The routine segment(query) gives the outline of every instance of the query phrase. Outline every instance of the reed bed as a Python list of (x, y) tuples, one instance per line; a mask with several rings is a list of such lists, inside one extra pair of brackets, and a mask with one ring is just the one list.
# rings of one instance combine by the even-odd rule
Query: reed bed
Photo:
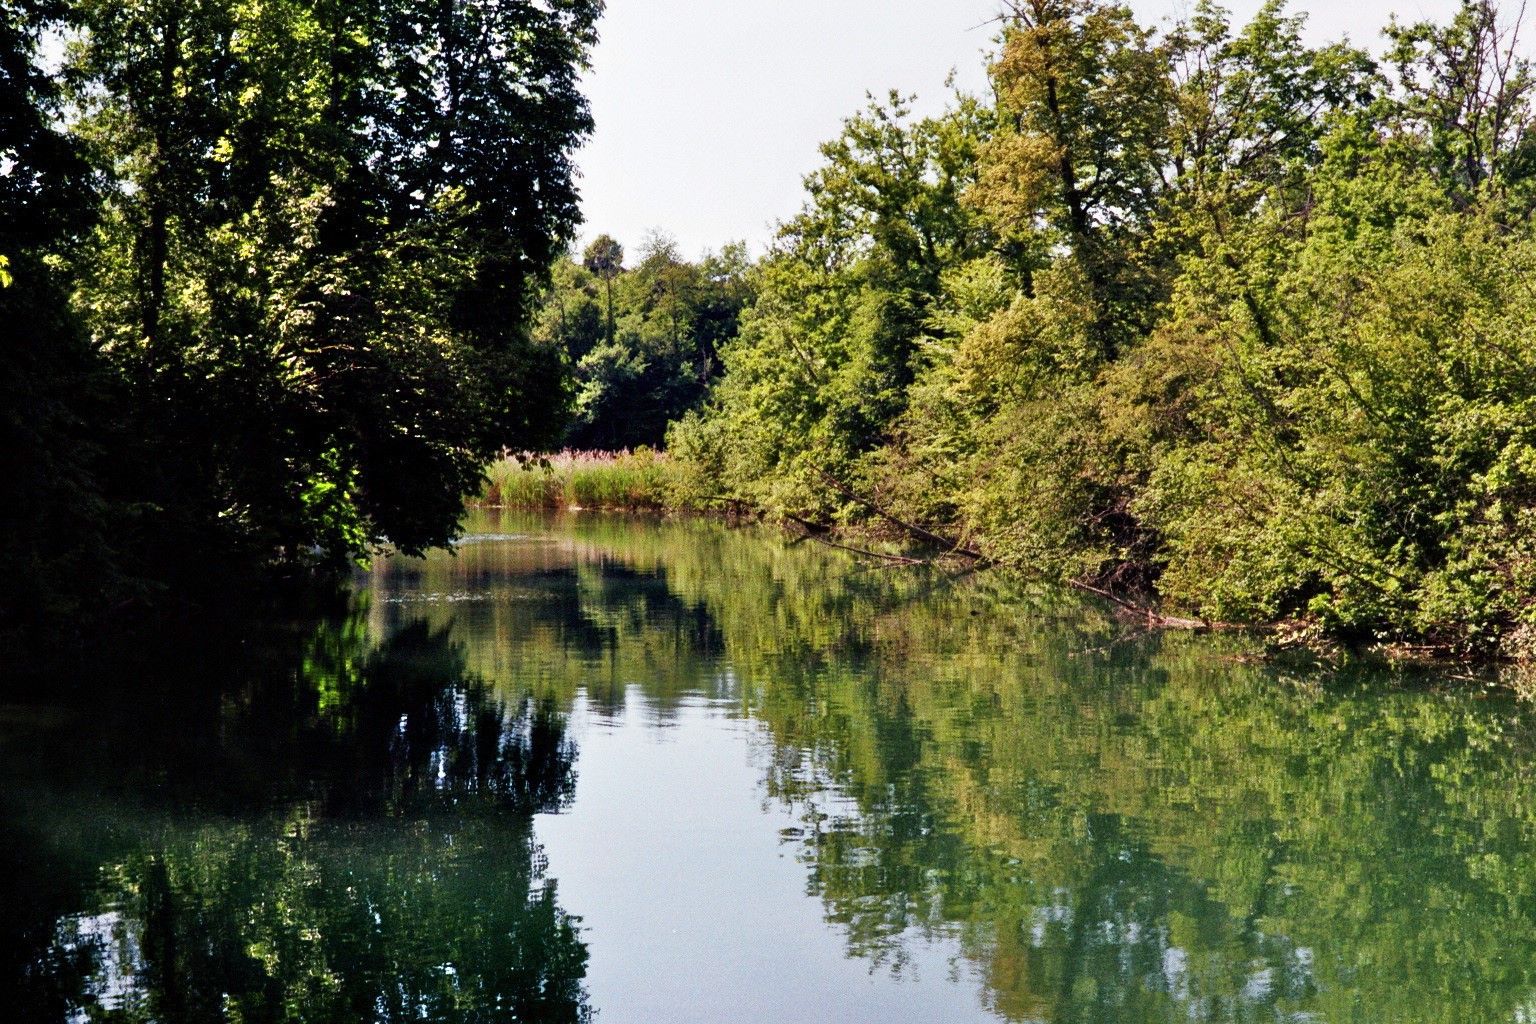
[(485, 485), (477, 505), (534, 509), (599, 509), (641, 511), (657, 511), (673, 508), (673, 496), (679, 493), (680, 468), (665, 454), (644, 447), (613, 452), (568, 450), (547, 456), (508, 454), (487, 468)]

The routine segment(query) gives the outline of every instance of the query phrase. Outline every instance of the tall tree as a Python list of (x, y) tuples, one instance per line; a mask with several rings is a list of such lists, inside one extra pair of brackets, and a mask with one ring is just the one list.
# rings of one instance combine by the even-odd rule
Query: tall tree
[(622, 273), (624, 254), (622, 246), (608, 235), (603, 233), (587, 247), (583, 257), (583, 267), (605, 282), (607, 301), (607, 341), (611, 346), (614, 342), (614, 320), (613, 281)]
[(818, 517), (831, 514), (844, 503), (822, 474), (857, 475), (861, 460), (888, 442), (891, 425), (905, 410), (911, 384), (932, 353), (953, 340), (938, 319), (948, 272), (984, 255), (997, 244), (996, 237), (960, 198), (976, 182), (977, 154), (996, 127), (993, 113), (973, 98), (960, 97), (943, 117), (914, 118), (908, 98), (895, 95), (846, 120), (840, 137), (822, 146), (824, 164), (806, 178), (807, 199), (799, 215), (782, 225), (775, 248), (760, 262), (754, 277), (754, 305), (742, 315), (740, 334), (721, 351), (726, 372), (703, 413), (683, 420), (668, 437), (681, 453), (716, 468), (726, 486), (744, 498)]
[(56, 83), (38, 67), (37, 53), (43, 32), (58, 30), (68, 10), (56, 0), (5, 0), (0, 3), (0, 149), (5, 167), (0, 176), (0, 322), (6, 324), (0, 344), (0, 477), (7, 493), (0, 509), (0, 651), (33, 648), (67, 639), (83, 626), (87, 615), (124, 596), (120, 562), (108, 538), (123, 531), (124, 509), (112, 506), (102, 480), (107, 381), (69, 304), (60, 265), (91, 224), (95, 205), (90, 172), (77, 143), (58, 132), (59, 100)]
[(557, 354), (530, 344), (526, 326), (530, 301), (578, 216), (570, 150), (592, 127), (576, 82), (593, 41), (600, 0), (567, 0), (541, 4), (480, 0), (437, 3), (284, 0), (248, 5), (196, 0), (156, 0), (127, 7), (102, 0), (78, 0), (82, 29), (69, 65), (80, 128), (111, 177), (106, 213), (90, 258), (81, 262), (83, 311), (134, 392), (135, 432), (144, 437), (145, 498), (182, 520), (176, 534), (266, 558), (300, 559), (317, 546), (335, 560), (387, 539), (412, 551), (450, 537), (486, 458), (503, 446), (535, 447), (558, 435), (565, 395)]
[[(588, 250), (590, 270), (569, 257), (558, 265), (534, 336), (563, 352), (572, 370), (576, 392), (574, 414), (564, 441), (579, 448), (660, 447), (669, 423), (697, 407), (720, 370), (719, 346), (736, 333), (738, 317), (750, 294), (749, 263), (743, 245), (732, 245), (695, 263), (684, 260), (674, 239), (661, 232), (650, 232), (640, 247), (636, 266), (613, 273), (608, 261), (618, 246), (605, 236)], [(604, 310), (604, 292), (612, 295), (613, 341), (608, 341), (608, 317)]]
[(981, 184), (973, 198), (1013, 240), (1015, 248), (1038, 259), (1058, 241), (1068, 246), (1090, 283), (1100, 310), (1095, 332), (1105, 358), (1113, 358), (1132, 336), (1146, 330), (1162, 288), (1155, 269), (1142, 260), (1139, 243), (1146, 237), (1166, 179), (1171, 87), (1167, 71), (1171, 56), (1168, 45), (1137, 24), (1129, 8), (1101, 0), (1019, 0), (1009, 5), (1002, 52), (992, 71), (1006, 127), (982, 155)]
[(1402, 85), (1398, 112), (1423, 140), (1434, 171), (1461, 204), (1469, 203), (1485, 186), (1506, 190), (1525, 185), (1523, 203), (1527, 208), (1534, 200), (1529, 183), (1536, 170), (1536, 139), (1531, 138), (1536, 119), (1533, 91), (1536, 87), (1536, 67), (1522, 52), (1523, 2), (1512, 20), (1501, 22), (1501, 12), (1494, 0), (1463, 0), (1458, 11), (1445, 26), (1426, 21), (1404, 25), (1394, 20), (1386, 31), (1392, 43), (1388, 56)]

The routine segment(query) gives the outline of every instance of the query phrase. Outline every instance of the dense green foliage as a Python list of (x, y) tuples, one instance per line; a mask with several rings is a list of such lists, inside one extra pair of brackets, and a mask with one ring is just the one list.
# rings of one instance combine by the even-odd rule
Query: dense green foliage
[(698, 470), (702, 491), (728, 494), (803, 520), (837, 524), (883, 512), (960, 537), (992, 558), (1051, 577), (1153, 595), (1200, 617), (1232, 621), (1304, 620), (1335, 636), (1528, 653), (1536, 626), (1536, 338), (1528, 282), (1533, 253), (1532, 70), (1492, 3), (1469, 0), (1448, 24), (1391, 25), (1383, 61), (1344, 45), (1308, 47), (1278, 0), (1239, 30), (1210, 2), (1161, 35), (1109, 0), (1018, 0), (1009, 7), (993, 72), (995, 104), (962, 98), (943, 118), (914, 120), (898, 97), (850, 120), (807, 185), (808, 201), (755, 272), (756, 297), (722, 356), (726, 371), (706, 406), (673, 427), (669, 449)]
[[(23, 325), (5, 358), (7, 477), (5, 569), (23, 588), (0, 609), (5, 627), (28, 633), (27, 616), (66, 607), (127, 557), (136, 579), (175, 575), (174, 565), (339, 565), (385, 540), (411, 551), (447, 541), (493, 452), (546, 445), (558, 437), (568, 397), (558, 354), (530, 337), (532, 303), (578, 219), (570, 151), (592, 128), (576, 77), (585, 66), (602, 0), (460, 0), (426, 5), (405, 0), (280, 0), (273, 2), (11, 0), (0, 8), (4, 158), (16, 166), (1, 178), (0, 247), (13, 281), (0, 295), (7, 323)], [(36, 54), (45, 31), (68, 40), (60, 74), (40, 74)]]
[(720, 371), (719, 348), (736, 334), (738, 315), (751, 296), (745, 247), (734, 243), (692, 264), (682, 257), (674, 240), (654, 233), (644, 240), (636, 266), (625, 268), (623, 246), (605, 234), (590, 243), (580, 262), (566, 257), (557, 264), (535, 329), (535, 339), (563, 354), (574, 385), (574, 416), (564, 438), (572, 448), (609, 450), (661, 445), (669, 423), (697, 406)]
[(67, 290), (50, 257), (90, 227), (95, 198), (79, 144), (58, 132), (53, 116), (59, 100), (57, 83), (37, 70), (32, 55), (38, 43), (41, 24), (60, 13), (62, 5), (51, 0), (25, 0), (0, 6), (0, 154), (9, 166), (0, 177), (0, 317), (6, 327), (0, 347), (0, 479), (6, 483), (0, 509), (0, 647), (19, 634), (58, 638), (78, 614), (95, 610), (124, 586), (108, 542), (98, 433), (92, 427), (102, 412), (109, 384), (77, 318), (70, 312)]

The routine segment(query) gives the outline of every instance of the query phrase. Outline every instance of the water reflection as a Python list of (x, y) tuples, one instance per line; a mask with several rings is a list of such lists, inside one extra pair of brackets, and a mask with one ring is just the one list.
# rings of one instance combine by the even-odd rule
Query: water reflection
[(298, 815), (256, 823), (179, 822), (121, 858), (103, 865), (85, 910), (60, 917), (46, 951), (33, 967), (22, 1005), (37, 1019), (93, 1020), (109, 1010), (114, 1020), (572, 1021), (586, 1019), (581, 986), (586, 957), (573, 925), (557, 906), (553, 885), (536, 877), (528, 829), (486, 819), (453, 828), (396, 821), (344, 825)]
[[(23, 1019), (225, 1020), (584, 1019), (588, 946), (641, 976), (678, 900), (666, 888), (706, 874), (690, 857), (759, 864), (741, 813), (726, 814), (710, 758), (748, 758), (759, 787), (745, 816), (779, 815), (769, 835), (819, 909), (807, 926), (755, 907), (768, 883), (746, 870), (706, 873), (742, 950), (811, 948), (831, 928), (842, 950), (886, 978), (938, 947), (956, 963), (954, 986), (980, 985), (979, 1019), (1068, 1023), (1536, 1021), (1536, 734), (1530, 714), (1507, 701), (1378, 673), (1294, 674), (1236, 659), (1241, 640), (1140, 635), (1105, 610), (997, 577), (867, 569), (829, 551), (713, 524), (489, 516), (456, 554), (379, 563), (353, 616), (307, 631), (185, 659), (150, 680), (96, 688), (95, 704), (0, 725), (3, 966), (16, 979)], [(553, 888), (574, 866), (542, 862), (530, 816), (603, 801), (600, 790), (576, 792), (572, 713), (611, 732), (669, 729), (671, 747), (613, 745), (656, 774), (643, 778), (586, 743), (582, 778), (624, 777), (628, 828), (695, 794), (690, 831), (636, 854), (624, 897), (650, 904), (631, 931), (579, 930)], [(757, 990), (735, 992), (742, 1019), (761, 1017)], [(653, 985), (708, 986), (709, 964), (687, 979), (652, 978)], [(793, 984), (824, 980), (806, 963)], [(680, 998), (669, 1019), (696, 1019)]]
[(691, 693), (721, 700), (764, 727), (772, 741), (761, 765), (765, 791), (800, 819), (784, 836), (850, 953), (896, 971), (915, 947), (954, 942), (984, 978), (993, 1015), (1018, 1022), (1536, 1020), (1536, 778), (1531, 715), (1508, 701), (1380, 672), (1288, 675), (1230, 657), (1242, 642), (1189, 636), (1145, 636), (1082, 604), (1001, 581), (860, 570), (830, 554), (690, 524), (654, 528), (592, 518), (547, 531), (522, 523), (529, 540), (467, 553), (422, 568), (433, 588), (535, 584), (540, 594), (453, 610), (489, 639), (467, 655), (490, 678), (536, 685), (565, 704), (580, 690), (621, 707), (625, 687), (639, 688), (654, 715)]
[(876, 951), (938, 928), (956, 934), (987, 977), (995, 1010), (1009, 1020), (1094, 1021), (1254, 1020), (1405, 1021), (1515, 1020), (1530, 1003), (1536, 965), (1532, 912), (1533, 796), (1529, 720), (1506, 704), (1377, 686), (1357, 693), (1304, 687), (1172, 643), (1094, 666), (1023, 664), (1003, 655), (990, 671), (957, 672), (885, 662), (878, 682), (866, 673), (831, 673), (784, 701), (769, 687), (760, 713), (794, 742), (769, 782), (786, 800), (826, 791), (854, 796), (859, 814), (824, 817), (806, 803), (816, 830), (800, 842), (816, 888), (857, 951)]
[(155, 675), (88, 687), (53, 728), (18, 727), (0, 733), (3, 785), (0, 967), (10, 978), (5, 1019), (24, 1021), (505, 1021), (578, 1021), (590, 1018), (583, 986), (587, 954), (573, 920), (562, 910), (531, 831), (531, 815), (566, 804), (573, 792), (575, 751), (560, 714), (549, 702), (501, 699), (467, 668), (463, 646), (422, 620), (403, 621), (385, 635), (372, 633), (363, 612), (296, 633), (190, 651), (157, 665)]

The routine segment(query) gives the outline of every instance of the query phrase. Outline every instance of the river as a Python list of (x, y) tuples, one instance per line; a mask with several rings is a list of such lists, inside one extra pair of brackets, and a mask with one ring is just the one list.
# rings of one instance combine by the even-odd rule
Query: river
[(1092, 602), (990, 573), (876, 565), (774, 532), (710, 523), (486, 512), (452, 553), (381, 559), (359, 578), (348, 610), (326, 618), (188, 635), (147, 661), (83, 668), (50, 699), (0, 707), (0, 969), (10, 979), (0, 1020), (23, 1022), (154, 1021), (1045, 1022), (1536, 1022), (1536, 716), (1508, 696), (1378, 669), (1322, 671), (1253, 660), (1245, 638), (1145, 632)]

